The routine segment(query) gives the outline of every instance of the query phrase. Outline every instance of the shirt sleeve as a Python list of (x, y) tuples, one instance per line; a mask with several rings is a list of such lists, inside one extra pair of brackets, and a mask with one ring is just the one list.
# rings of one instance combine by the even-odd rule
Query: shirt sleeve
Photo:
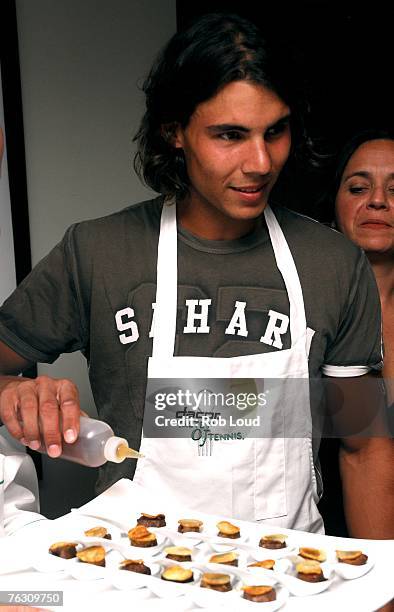
[(21, 356), (32, 362), (53, 363), (61, 353), (82, 350), (86, 342), (86, 328), (73, 273), (72, 233), (75, 226), (70, 226), (63, 239), (32, 271), (4, 303), (0, 310), (0, 339)]
[(380, 301), (374, 274), (364, 253), (360, 251), (360, 257), (354, 270), (347, 299), (344, 304), (340, 323), (336, 337), (327, 348), (324, 364), (322, 370), (325, 375), (335, 377), (352, 377), (364, 375), (372, 370), (380, 370), (383, 364), (381, 316)]

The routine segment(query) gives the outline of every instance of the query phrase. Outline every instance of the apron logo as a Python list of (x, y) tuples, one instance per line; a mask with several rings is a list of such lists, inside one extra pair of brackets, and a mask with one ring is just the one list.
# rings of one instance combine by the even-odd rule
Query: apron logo
[(198, 447), (203, 447), (207, 442), (209, 440), (225, 441), (238, 439), (239, 440), (246, 439), (243, 433), (238, 431), (238, 432), (227, 433), (223, 434), (219, 434), (211, 432), (209, 428), (205, 427), (206, 428), (196, 428), (191, 432), (191, 436), (192, 440), (198, 442)]

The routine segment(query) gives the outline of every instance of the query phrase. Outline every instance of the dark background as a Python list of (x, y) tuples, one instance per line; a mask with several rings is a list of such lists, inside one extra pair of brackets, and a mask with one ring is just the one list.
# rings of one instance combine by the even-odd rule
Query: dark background
[(392, 78), (393, 74), (394, 4), (377, 2), (357, 3), (317, 0), (286, 2), (280, 1), (262, 2), (246, 0), (230, 1), (201, 0), (197, 3), (186, 0), (177, 0), (177, 11), (178, 29), (183, 27), (196, 16), (208, 12), (233, 12), (255, 21), (267, 35), (287, 44), (293, 49), (307, 82), (311, 106), (310, 129), (320, 152), (329, 155), (318, 171), (296, 168), (286, 175), (278, 193), (281, 203), (293, 209), (323, 221), (330, 221), (331, 211), (316, 205), (322, 199), (335, 162), (335, 154), (344, 143), (356, 130), (373, 127), (387, 127), (393, 124)]

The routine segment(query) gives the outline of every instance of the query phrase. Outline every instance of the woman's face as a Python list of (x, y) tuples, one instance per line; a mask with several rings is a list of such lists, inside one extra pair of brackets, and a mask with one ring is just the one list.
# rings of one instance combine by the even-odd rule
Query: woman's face
[(343, 172), (335, 203), (337, 223), (341, 231), (367, 252), (394, 254), (394, 140), (386, 140), (380, 139), (366, 142), (359, 146), (350, 158)]

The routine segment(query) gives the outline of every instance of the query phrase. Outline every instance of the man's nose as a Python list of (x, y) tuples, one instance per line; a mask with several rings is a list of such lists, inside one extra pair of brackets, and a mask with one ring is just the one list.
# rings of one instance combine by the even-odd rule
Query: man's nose
[(245, 150), (245, 154), (242, 166), (242, 171), (246, 174), (256, 174), (265, 175), (270, 173), (272, 168), (272, 161), (270, 153), (266, 145), (265, 141), (259, 138), (255, 140), (251, 140)]
[(387, 195), (386, 191), (383, 186), (376, 185), (373, 189), (369, 200), (367, 204), (367, 208), (378, 209), (382, 209), (389, 208), (389, 204)]

